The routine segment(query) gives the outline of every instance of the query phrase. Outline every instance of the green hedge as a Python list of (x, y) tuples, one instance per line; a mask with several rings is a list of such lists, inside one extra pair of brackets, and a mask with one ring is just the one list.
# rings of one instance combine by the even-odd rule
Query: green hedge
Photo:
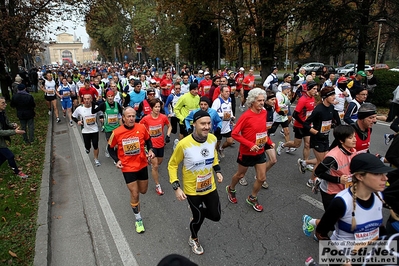
[(388, 107), (389, 105), (389, 100), (392, 100), (393, 96), (392, 92), (396, 89), (397, 86), (399, 86), (399, 72), (391, 71), (387, 70), (383, 69), (385, 70), (375, 70), (374, 74), (377, 80), (377, 86), (375, 90), (372, 102), (377, 106), (380, 107)]

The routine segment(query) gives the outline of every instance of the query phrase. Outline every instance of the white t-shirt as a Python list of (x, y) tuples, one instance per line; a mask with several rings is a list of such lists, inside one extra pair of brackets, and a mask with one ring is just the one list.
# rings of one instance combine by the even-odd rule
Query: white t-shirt
[(84, 106), (80, 106), (76, 108), (77, 109), (73, 112), (72, 116), (84, 122), (83, 123), (82, 134), (93, 133), (95, 133), (99, 131), (97, 121), (96, 114), (92, 114), (92, 107), (88, 108)]

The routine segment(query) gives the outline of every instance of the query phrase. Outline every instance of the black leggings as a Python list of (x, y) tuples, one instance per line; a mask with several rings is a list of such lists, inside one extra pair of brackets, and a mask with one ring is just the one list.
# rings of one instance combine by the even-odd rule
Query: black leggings
[(190, 222), (190, 226), (191, 236), (193, 239), (198, 238), (197, 234), (200, 229), (203, 222), (205, 218), (207, 218), (213, 221), (219, 221), (221, 217), (221, 208), (218, 193), (216, 189), (208, 194), (200, 196), (191, 196), (187, 195), (187, 199), (191, 209), (193, 217), (192, 221)]

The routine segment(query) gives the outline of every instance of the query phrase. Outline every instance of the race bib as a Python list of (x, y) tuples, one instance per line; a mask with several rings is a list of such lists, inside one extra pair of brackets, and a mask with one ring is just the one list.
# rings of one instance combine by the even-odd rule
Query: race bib
[(203, 192), (212, 189), (212, 178), (211, 180), (212, 175), (213, 174), (209, 173), (208, 174), (200, 176), (197, 176), (196, 191), (197, 192)]
[(247, 85), (252, 88), (254, 84), (254, 82), (251, 82)]
[(352, 178), (353, 177), (348, 177), (348, 180), (345, 184), (345, 188), (348, 188), (352, 186), (353, 185)]
[(122, 143), (123, 151), (125, 155), (136, 155), (140, 153), (140, 144), (138, 136), (133, 138), (126, 139), (122, 139)]
[(320, 132), (323, 133), (327, 133), (331, 130), (331, 126), (332, 122), (331, 120), (327, 121), (322, 121), (321, 130)]
[(256, 144), (259, 148), (263, 148), (265, 145), (267, 141), (268, 135), (267, 137), (267, 132), (264, 132), (260, 133), (256, 133), (256, 142), (255, 142)]
[(236, 89), (236, 86), (232, 86), (230, 87), (231, 89), (231, 93), (235, 93)]
[(340, 119), (343, 120), (344, 118), (344, 113), (345, 115), (344, 111), (339, 111), (341, 112), (338, 112)]
[(96, 123), (96, 119), (95, 115), (88, 115), (90, 116), (85, 116), (85, 119), (86, 125), (94, 125)]
[(70, 91), (63, 91), (63, 97), (69, 97), (70, 95)]
[(204, 90), (205, 94), (208, 94), (210, 90), (210, 86), (204, 86)]
[(379, 228), (377, 228), (373, 230), (368, 232), (356, 232), (354, 233), (355, 239), (355, 245), (354, 249), (356, 253), (360, 248), (362, 248), (367, 246), (371, 243), (379, 238)]
[(272, 127), (273, 123), (273, 121), (271, 122), (266, 122), (266, 126), (268, 130), (269, 129)]
[(112, 115), (108, 115), (108, 119), (107, 120), (108, 124), (113, 125), (118, 123), (118, 116), (115, 114), (110, 114)]
[(224, 111), (223, 114), (223, 120), (225, 121), (229, 121), (231, 117), (231, 112), (229, 111)]
[(151, 137), (158, 137), (162, 135), (162, 127), (161, 125), (157, 125), (155, 126), (150, 126), (149, 129), (149, 133)]
[(288, 113), (288, 107), (281, 107), (281, 109), (284, 113), (286, 116)]
[(138, 109), (140, 104), (139, 103), (135, 103), (133, 107), (137, 112)]
[(55, 89), (53, 88), (47, 87), (47, 96), (54, 96), (55, 94)]

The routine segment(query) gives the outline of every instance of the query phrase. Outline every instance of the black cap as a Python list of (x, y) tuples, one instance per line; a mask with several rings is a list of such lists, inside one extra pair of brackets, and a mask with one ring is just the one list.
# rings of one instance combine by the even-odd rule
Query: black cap
[(191, 83), (189, 87), (190, 92), (192, 90), (194, 90), (198, 88), (198, 84), (196, 83)]
[(351, 173), (361, 172), (378, 174), (387, 173), (394, 170), (394, 168), (389, 167), (384, 164), (378, 157), (372, 154), (368, 153), (360, 153), (352, 158), (352, 160), (350, 164), (350, 169)]
[(21, 85), (20, 83), (17, 87), (18, 90), (24, 90), (25, 89), (25, 85), (21, 83)]
[(290, 76), (292, 76), (288, 73), (284, 73), (283, 78), (284, 79)]
[(170, 254), (162, 259), (158, 264), (157, 266), (198, 266), (197, 264), (191, 261), (187, 258), (177, 254)]
[(200, 110), (196, 112), (193, 117), (193, 122), (195, 122), (199, 119), (203, 117), (210, 117), (209, 113), (205, 111), (201, 110)]
[(209, 98), (205, 96), (203, 96), (200, 98), (200, 102), (206, 102), (207, 103), (210, 108), (211, 106), (211, 102)]
[(307, 84), (307, 90), (310, 90), (311, 89), (315, 86), (317, 86), (317, 83), (314, 81), (309, 81)]

